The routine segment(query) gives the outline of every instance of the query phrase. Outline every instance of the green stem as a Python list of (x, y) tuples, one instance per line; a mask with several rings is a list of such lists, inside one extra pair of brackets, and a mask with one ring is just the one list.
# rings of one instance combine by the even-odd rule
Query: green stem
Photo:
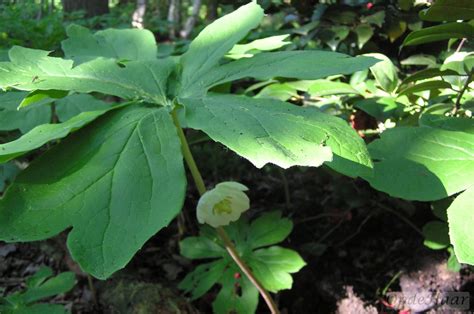
[(468, 75), (465, 84), (459, 94), (456, 100), (455, 105), (452, 111), (452, 115), (455, 116), (458, 111), (461, 107), (461, 102), (460, 104), (463, 95), (466, 91), (468, 88), (474, 73), (474, 69), (468, 73)]
[(173, 121), (177, 129), (178, 135), (180, 139), (183, 155), (187, 165), (190, 171), (196, 186), (200, 195), (203, 195), (207, 190), (203, 179), (191, 152), (185, 135), (183, 130), (181, 127), (175, 110), (173, 110), (172, 115)]
[[(227, 251), (234, 261), (251, 282), (257, 289), (266, 303), (272, 314), (278, 314), (280, 313), (275, 303), (269, 293), (258, 280), (246, 264), (241, 258), (236, 248), (224, 229), (221, 227), (216, 228), (217, 233), (223, 242)], [(180, 139), (184, 158), (187, 164), (197, 188), (200, 195), (202, 196), (207, 190), (205, 186), (204, 181), (195, 161), (188, 144), (186, 137), (182, 128), (181, 127), (175, 110), (173, 110), (172, 115), (173, 121), (177, 129), (178, 135)]]

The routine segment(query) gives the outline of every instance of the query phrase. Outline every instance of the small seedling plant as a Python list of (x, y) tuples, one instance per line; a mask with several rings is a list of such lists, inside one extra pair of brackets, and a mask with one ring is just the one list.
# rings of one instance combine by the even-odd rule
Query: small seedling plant
[[(207, 225), (202, 225), (199, 236), (186, 238), (180, 242), (180, 253), (187, 258), (197, 260), (212, 260), (212, 261), (198, 265), (195, 270), (188, 274), (180, 284), (180, 288), (187, 292), (191, 293), (191, 298), (196, 299), (201, 297), (217, 284), (221, 287), (212, 305), (214, 313), (255, 313), (258, 303), (258, 290), (234, 262), (226, 251), (225, 245), (219, 237), (215, 230)], [(235, 244), (237, 250), (240, 254), (243, 261), (252, 269), (253, 273), (266, 290), (275, 293), (284, 289), (290, 289), (293, 281), (291, 274), (299, 271), (306, 264), (298, 253), (292, 250), (275, 245), (283, 241), (292, 232), (293, 224), (289, 219), (281, 217), (281, 212), (268, 212), (250, 222), (243, 216), (237, 221), (223, 228)]]
[[(48, 51), (14, 47), (9, 52), (9, 62), (0, 62), (0, 86), (5, 92), (1, 97), (20, 98), (19, 110), (13, 113), (11, 106), (2, 105), (2, 112), (18, 117), (30, 116), (28, 125), (17, 121), (8, 126), (25, 134), (0, 146), (0, 162), (5, 163), (36, 152), (46, 145), (46, 150), (15, 178), (0, 201), (0, 240), (11, 242), (44, 240), (70, 228), (67, 244), (72, 257), (84, 271), (102, 280), (125, 266), (148, 239), (170, 223), (182, 208), (186, 192), (185, 160), (200, 194), (206, 194), (206, 187), (187, 143), (183, 127), (201, 131), (259, 167), (272, 163), (281, 167), (325, 165), (347, 176), (370, 176), (373, 165), (363, 140), (345, 121), (312, 108), (304, 108), (278, 100), (253, 98), (240, 95), (217, 93), (217, 87), (244, 78), (267, 79), (275, 77), (309, 80), (364, 70), (380, 61), (372, 57), (353, 57), (328, 51), (284, 51), (249, 54), (237, 59), (223, 58), (261, 21), (264, 12), (256, 2), (251, 2), (205, 28), (190, 45), (186, 52), (178, 57), (157, 58), (157, 47), (153, 35), (145, 30), (106, 30), (93, 33), (82, 27), (72, 25), (67, 29), (68, 39), (62, 42), (64, 58), (52, 57)], [(233, 242), (221, 226), (216, 225), (216, 231), (231, 257), (260, 292), (273, 312), (277, 310), (267, 291), (240, 257)], [(31, 117), (27, 112), (44, 112), (45, 108), (54, 112), (53, 123)], [(89, 94), (113, 96), (125, 100), (114, 104), (102, 104)], [(214, 213), (226, 213), (235, 207), (226, 195)]]
[(48, 313), (55, 314), (68, 313), (62, 305), (43, 303), (38, 303), (38, 301), (58, 295), (70, 291), (74, 286), (76, 282), (74, 274), (71, 272), (65, 272), (53, 277), (53, 272), (51, 268), (47, 267), (41, 267), (35, 274), (27, 279), (24, 291), (15, 292), (5, 297), (0, 297), (0, 312), (5, 314), (26, 313)]

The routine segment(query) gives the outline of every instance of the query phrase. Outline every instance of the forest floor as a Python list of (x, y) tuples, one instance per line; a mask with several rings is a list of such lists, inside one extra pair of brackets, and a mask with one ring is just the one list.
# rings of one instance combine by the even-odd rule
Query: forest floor
[[(322, 168), (293, 168), (283, 171), (271, 165), (258, 170), (245, 160), (216, 144), (207, 144), (192, 147), (208, 186), (224, 181), (238, 181), (248, 186), (252, 207), (248, 214), (252, 217), (264, 211), (279, 210), (292, 219), (295, 226), (291, 236), (281, 245), (298, 251), (308, 264), (298, 273), (293, 275), (294, 281), (293, 289), (279, 293), (277, 300), (283, 313), (405, 313), (427, 311), (435, 313), (447, 311), (439, 302), (431, 300), (422, 304), (395, 304), (389, 295), (400, 291), (406, 300), (415, 293), (432, 295), (455, 291), (471, 292), (471, 312), (474, 308), (474, 274), (466, 266), (458, 273), (449, 271), (446, 265), (447, 251), (433, 251), (425, 248), (419, 231), (425, 223), (434, 219), (428, 203), (408, 202), (391, 198), (370, 188), (365, 181), (343, 177)], [(197, 233), (194, 210), (198, 197), (193, 185), (189, 183), (188, 194), (184, 209), (184, 231), (176, 222), (150, 239), (125, 269), (106, 281), (94, 281), (92, 290), (87, 278), (69, 257), (65, 245), (66, 233), (46, 241), (23, 244), (0, 244), (0, 289), (7, 293), (20, 289), (28, 276), (32, 275), (41, 265), (51, 266), (56, 272), (71, 270), (77, 273), (78, 283), (70, 293), (53, 298), (50, 302), (64, 304), (75, 313), (210, 313), (213, 291), (193, 304), (177, 289), (177, 285), (187, 272), (193, 270), (194, 264), (179, 255), (178, 245), (180, 238)], [(258, 313), (267, 313), (261, 301)]]

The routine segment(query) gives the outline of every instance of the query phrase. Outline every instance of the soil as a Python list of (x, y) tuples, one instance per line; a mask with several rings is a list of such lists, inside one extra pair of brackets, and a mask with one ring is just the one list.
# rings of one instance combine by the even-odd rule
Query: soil
[[(448, 270), (446, 265), (447, 251), (433, 251), (425, 248), (419, 231), (426, 222), (435, 219), (428, 203), (408, 202), (392, 198), (371, 188), (364, 181), (341, 176), (325, 168), (293, 168), (283, 171), (271, 165), (258, 169), (218, 144), (204, 143), (192, 147), (208, 187), (222, 181), (235, 180), (249, 186), (252, 208), (247, 215), (252, 217), (269, 210), (280, 210), (294, 221), (295, 227), (292, 234), (282, 245), (298, 251), (308, 264), (294, 276), (293, 289), (278, 293), (277, 300), (283, 313), (413, 313), (423, 311), (434, 313), (448, 311), (436, 298), (431, 302), (425, 302), (422, 307), (392, 300), (389, 296), (399, 291), (406, 299), (414, 293), (440, 295), (453, 291), (467, 291), (474, 297), (474, 271), (465, 265), (459, 273)], [(71, 270), (77, 273), (78, 283), (71, 292), (48, 300), (47, 302), (63, 304), (74, 313), (209, 313), (212, 293), (191, 304), (177, 288), (177, 284), (195, 265), (178, 254), (179, 239), (196, 233), (198, 228), (193, 212), (199, 195), (190, 183), (182, 217), (147, 242), (126, 268), (106, 281), (95, 281), (91, 287), (87, 278), (68, 256), (65, 246), (66, 233), (45, 241), (20, 244), (0, 244), (0, 292), (5, 295), (22, 288), (27, 277), (31, 275), (42, 265), (50, 266), (57, 272)], [(267, 313), (264, 304), (260, 302), (258, 313)]]

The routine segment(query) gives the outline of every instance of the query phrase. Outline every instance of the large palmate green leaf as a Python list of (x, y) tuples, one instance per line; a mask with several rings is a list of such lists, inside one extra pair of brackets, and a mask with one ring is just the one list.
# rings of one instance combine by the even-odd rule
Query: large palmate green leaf
[(93, 111), (98, 111), (108, 109), (116, 104), (112, 103), (108, 103), (98, 99), (88, 94), (73, 94), (66, 97), (55, 102), (55, 112), (60, 122), (64, 122), (78, 115), (82, 112)]
[(252, 2), (217, 20), (203, 30), (192, 42), (187, 52), (181, 58), (181, 63), (183, 67), (183, 71), (181, 81), (182, 89), (186, 90), (197, 84), (209, 70), (217, 64), (225, 54), (233, 48), (249, 31), (258, 26), (263, 16), (263, 10), (254, 0)]
[(67, 96), (69, 92), (68, 91), (48, 90), (36, 90), (29, 93), (22, 101), (18, 107), (20, 109), (36, 104), (38, 105), (47, 104), (54, 102), (55, 100), (63, 98)]
[(69, 39), (62, 41), (61, 45), (67, 59), (72, 59), (78, 64), (89, 61), (98, 57), (102, 57), (116, 59), (121, 61), (142, 60), (153, 60), (157, 58), (157, 48), (155, 38), (152, 32), (142, 29), (108, 29), (97, 32), (93, 34), (88, 29), (78, 25), (72, 24), (66, 30)]
[(451, 23), (443, 24), (425, 28), (415, 31), (409, 34), (405, 39), (403, 43), (404, 46), (410, 46), (434, 42), (438, 41), (447, 40), (453, 38), (470, 38), (474, 37), (474, 27), (467, 23), (458, 23), (455, 22)]
[(209, 88), (221, 84), (248, 77), (263, 79), (267, 79), (275, 77), (280, 77), (304, 79), (317, 79), (337, 74), (348, 74), (363, 70), (381, 61), (377, 59), (369, 57), (358, 57), (354, 58), (343, 54), (325, 51), (284, 51), (280, 52), (267, 52), (258, 54), (251, 58), (244, 58), (216, 67), (211, 70), (204, 76), (197, 79), (194, 85), (180, 90), (181, 97), (198, 97), (204, 95)]
[(474, 220), (474, 210), (473, 206), (474, 202), (474, 186), (472, 186), (457, 197), (448, 209), (448, 218), (450, 239), (457, 257), (460, 262), (474, 265), (474, 234), (473, 230)]
[(36, 127), (16, 140), (4, 144), (0, 144), (0, 163), (4, 163), (42, 146), (48, 142), (66, 137), (68, 134), (77, 130), (96, 119), (108, 111), (110, 109), (104, 109), (104, 110), (85, 112), (81, 113), (78, 115), (65, 122), (56, 124), (43, 124)]
[(351, 176), (369, 175), (372, 167), (371, 161), (363, 141), (349, 125), (339, 118), (324, 114), (314, 108), (301, 108), (281, 101), (270, 99), (253, 99), (242, 96), (211, 94), (201, 99), (179, 99), (186, 109), (186, 121), (189, 127), (204, 131), (214, 140), (222, 143), (240, 155), (251, 161), (256, 167), (261, 167), (268, 163), (272, 163), (285, 168), (296, 165), (307, 166), (319, 166), (326, 162), (329, 166), (342, 173)]
[(461, 191), (471, 186), (474, 175), (474, 134), (424, 127), (400, 127), (388, 130), (382, 133), (381, 139), (375, 141), (369, 145), (369, 150), (372, 156), (376, 161), (374, 165), (374, 176), (367, 179), (374, 188), (385, 192), (393, 196), (411, 200), (427, 201), (441, 199)]
[(179, 140), (171, 118), (165, 108), (148, 107), (135, 105), (112, 112), (77, 132), (34, 161), (7, 190), (5, 197), (0, 200), (0, 239), (6, 241), (30, 241), (48, 238), (72, 226), (68, 239), (68, 246), (72, 256), (84, 270), (99, 278), (105, 278), (125, 265), (149, 238), (171, 221), (181, 208), (183, 202), (186, 184)]
[(23, 133), (27, 132), (39, 125), (47, 123), (51, 120), (51, 108), (47, 106), (37, 105), (30, 106), (21, 110), (17, 110), (21, 102), (29, 94), (25, 92), (9, 92), (7, 93), (0, 93), (0, 131), (8, 131), (19, 130)]
[(13, 47), (9, 53), (11, 62), (0, 62), (0, 89), (10, 87), (22, 90), (47, 90), (51, 89), (62, 90), (68, 90), (85, 93), (96, 92), (113, 95), (127, 99), (134, 99), (139, 98), (149, 102), (166, 104), (166, 97), (167, 80), (175, 67), (175, 63), (170, 58), (151, 61), (130, 61), (125, 64), (118, 64), (115, 60), (99, 58), (73, 68), (73, 61), (47, 56), (50, 52), (19, 47)]
[(263, 51), (268, 51), (275, 50), (292, 43), (289, 41), (284, 41), (289, 37), (288, 33), (287, 35), (278, 35), (260, 39), (258, 39), (246, 44), (238, 44), (233, 47), (228, 53), (225, 57), (232, 59), (238, 59), (242, 58), (251, 57), (254, 55)]

